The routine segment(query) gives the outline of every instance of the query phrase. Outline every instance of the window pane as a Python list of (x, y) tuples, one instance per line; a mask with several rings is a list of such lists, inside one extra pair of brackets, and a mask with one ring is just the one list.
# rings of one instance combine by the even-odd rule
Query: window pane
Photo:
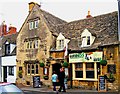
[(78, 68), (83, 68), (83, 63), (78, 63), (80, 64), (75, 64), (75, 68), (77, 69)]
[(32, 64), (32, 74), (34, 74), (34, 64)]
[(77, 78), (83, 78), (83, 71), (75, 71), (76, 77)]
[(14, 75), (14, 66), (9, 66), (9, 75)]
[(89, 70), (94, 70), (94, 63), (87, 63), (86, 65), (86, 69)]
[(30, 65), (28, 65), (28, 74), (30, 74)]
[(30, 48), (32, 48), (32, 41), (30, 41)]
[(38, 65), (36, 63), (36, 74), (38, 74)]
[(64, 46), (64, 40), (59, 40), (59, 49), (62, 49)]
[(90, 45), (90, 36), (87, 36), (87, 45)]
[(94, 78), (94, 71), (86, 71), (86, 78)]
[(35, 21), (35, 28), (39, 27), (38, 26), (38, 21), (39, 20)]
[(5, 49), (6, 53), (6, 54), (10, 54), (10, 44), (6, 44), (6, 51)]
[(29, 48), (29, 42), (27, 42), (27, 48)]

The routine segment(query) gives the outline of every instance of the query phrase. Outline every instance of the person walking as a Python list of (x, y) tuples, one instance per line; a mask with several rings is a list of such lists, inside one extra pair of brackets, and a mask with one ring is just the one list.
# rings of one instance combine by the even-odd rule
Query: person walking
[(64, 68), (60, 68), (60, 72), (58, 76), (59, 81), (60, 85), (60, 87), (58, 91), (61, 92), (62, 88), (64, 93), (65, 91), (66, 93), (65, 86), (64, 82), (65, 76)]
[(58, 77), (58, 76), (54, 70), (52, 76), (52, 77), (51, 81), (52, 79), (53, 87), (53, 91), (56, 91), (56, 85)]

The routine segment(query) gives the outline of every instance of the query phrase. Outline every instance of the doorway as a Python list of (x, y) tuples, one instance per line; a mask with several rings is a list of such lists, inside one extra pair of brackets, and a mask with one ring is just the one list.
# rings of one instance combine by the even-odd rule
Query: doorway
[(60, 63), (56, 63), (52, 65), (52, 72), (55, 71), (57, 75), (59, 74), (60, 70), (61, 66), (62, 67)]
[(3, 82), (7, 82), (7, 66), (3, 66)]

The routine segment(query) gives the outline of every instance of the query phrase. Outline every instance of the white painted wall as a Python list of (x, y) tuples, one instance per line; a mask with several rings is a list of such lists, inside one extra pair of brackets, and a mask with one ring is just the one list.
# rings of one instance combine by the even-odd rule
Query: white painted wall
[[(16, 56), (5, 56), (7, 57), (2, 57), (2, 82), (3, 80), (3, 66), (7, 66), (7, 82), (14, 83), (15, 83), (16, 79)], [(10, 75), (9, 74), (9, 69), (8, 71), (9, 66), (14, 66), (14, 76)]]

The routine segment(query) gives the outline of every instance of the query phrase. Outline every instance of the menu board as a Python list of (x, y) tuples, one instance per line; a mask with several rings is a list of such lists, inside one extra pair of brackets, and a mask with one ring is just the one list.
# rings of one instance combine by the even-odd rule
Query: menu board
[(98, 84), (98, 91), (106, 91), (106, 80), (104, 76), (105, 75), (99, 75)]
[(35, 88), (39, 88), (41, 86), (40, 83), (40, 76), (33, 76), (33, 87)]

